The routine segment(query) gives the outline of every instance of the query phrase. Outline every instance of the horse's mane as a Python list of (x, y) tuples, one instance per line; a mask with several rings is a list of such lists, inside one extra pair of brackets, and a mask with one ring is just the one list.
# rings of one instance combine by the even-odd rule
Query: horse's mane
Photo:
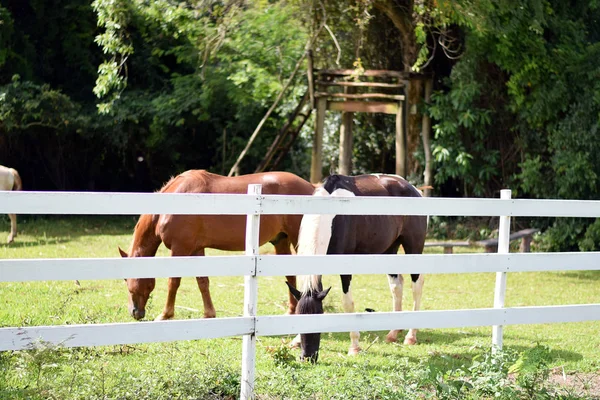
[[(297, 255), (326, 255), (331, 237), (334, 214), (305, 214), (302, 219), (299, 234)], [(325, 180), (323, 186), (316, 189), (312, 196), (318, 196), (327, 197), (331, 196), (336, 197), (347, 197), (354, 196), (354, 193), (344, 188), (327, 187), (326, 184), (331, 182), (329, 178)], [(308, 276), (300, 276), (300, 292), (305, 295), (312, 291), (322, 291), (321, 275), (312, 275)], [(328, 190), (331, 190), (331, 194)]]
[(175, 182), (181, 175), (176, 175), (178, 176), (171, 176), (171, 177), (162, 187), (162, 188), (157, 192), (162, 193), (168, 190)]

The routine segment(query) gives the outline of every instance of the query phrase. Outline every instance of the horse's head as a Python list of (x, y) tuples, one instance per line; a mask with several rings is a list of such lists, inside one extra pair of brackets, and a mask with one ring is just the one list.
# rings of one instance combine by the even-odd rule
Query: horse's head
[[(306, 293), (302, 293), (288, 283), (286, 282), (291, 293), (297, 299), (298, 303), (296, 309), (296, 314), (323, 314), (323, 300), (329, 292), (331, 287), (323, 291), (315, 290), (311, 290)], [(301, 360), (307, 360), (311, 362), (316, 363), (318, 359), (321, 333), (311, 333), (309, 334), (301, 334)]]
[[(125, 279), (129, 293), (128, 308), (131, 316), (137, 320), (143, 319), (145, 315), (145, 307), (149, 298), (149, 297), (155, 286), (155, 278), (128, 278), (130, 279)], [(126, 258), (130, 256), (119, 247), (119, 251), (122, 257)]]

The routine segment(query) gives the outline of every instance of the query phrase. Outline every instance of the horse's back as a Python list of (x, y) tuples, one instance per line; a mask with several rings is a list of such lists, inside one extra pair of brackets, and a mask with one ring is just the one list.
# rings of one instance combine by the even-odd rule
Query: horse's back
[[(206, 247), (224, 250), (243, 250), (245, 242), (245, 229), (246, 217), (241, 215), (161, 215), (158, 220), (158, 232), (167, 247), (171, 248), (172, 243), (186, 243), (186, 247)], [(262, 194), (289, 195), (311, 195), (314, 190), (314, 186), (303, 179), (291, 173), (283, 172), (270, 172), (227, 177), (201, 170), (188, 170), (170, 180), (162, 189), (161, 193), (200, 193), (245, 194), (250, 184), (262, 184)], [(302, 215), (265, 215), (261, 217), (260, 232), (260, 243), (275, 239), (281, 231), (288, 236), (291, 243), (295, 245)]]
[(323, 187), (330, 193), (337, 189), (343, 189), (348, 190), (358, 196), (384, 196), (407, 197), (421, 197), (420, 192), (411, 184), (406, 180), (398, 175), (378, 174), (369, 174), (367, 175), (348, 176), (340, 175), (331, 175), (323, 182)]
[[(401, 243), (407, 252), (414, 253), (422, 253), (427, 227), (427, 216), (395, 215), (359, 215), (357, 216), (338, 216), (334, 219), (333, 228), (337, 243), (331, 246), (340, 248), (333, 252), (341, 254), (348, 253), (373, 254), (382, 253), (393, 248), (395, 243)], [(323, 183), (323, 188), (331, 193), (338, 189), (348, 190), (357, 196), (421, 197), (420, 192), (411, 184), (399, 175), (373, 174), (356, 176), (330, 175)], [(334, 250), (330, 247), (329, 251)]]
[(160, 192), (167, 193), (225, 193), (240, 194), (247, 193), (248, 185), (253, 184), (262, 184), (262, 194), (299, 195), (311, 195), (315, 187), (305, 180), (291, 173), (285, 172), (269, 172), (228, 177), (211, 173), (205, 170), (188, 170), (170, 180), (163, 188)]

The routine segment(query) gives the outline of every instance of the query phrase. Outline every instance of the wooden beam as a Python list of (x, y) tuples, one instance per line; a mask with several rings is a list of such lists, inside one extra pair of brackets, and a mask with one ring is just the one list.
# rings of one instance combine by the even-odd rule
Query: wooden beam
[[(328, 110), (348, 112), (365, 112), (374, 113), (397, 114), (398, 107), (398, 103), (386, 102), (371, 102), (349, 101), (337, 102), (330, 101), (326, 102)], [(324, 98), (319, 98), (319, 101), (326, 99)]]
[[(338, 168), (338, 172), (343, 175), (352, 175), (352, 163), (353, 141), (353, 135), (352, 128), (354, 112), (342, 112), (340, 131), (339, 157)], [(345, 92), (341, 95), (352, 96), (353, 89), (355, 88), (348, 87), (344, 88)]]
[(405, 177), (406, 171), (406, 138), (404, 125), (403, 110), (403, 104), (401, 103), (397, 105), (396, 122), (396, 135), (395, 142), (396, 156), (396, 160), (395, 173), (400, 176)]
[(308, 50), (307, 55), (307, 72), (308, 88), (310, 103), (310, 108), (314, 110), (315, 104), (315, 97), (314, 76), (313, 63), (312, 50)]
[[(423, 112), (422, 123), (422, 136), (425, 159), (424, 184), (426, 186), (432, 186), (433, 166), (431, 144), (431, 119), (427, 114), (427, 112)], [(432, 79), (428, 79), (425, 81), (424, 96), (425, 105), (430, 105), (433, 83)], [(430, 197), (432, 193), (432, 189), (426, 188), (424, 192), (425, 197)]]
[(403, 83), (387, 83), (365, 82), (350, 82), (340, 81), (336, 82), (326, 81), (317, 81), (316, 84), (323, 86), (329, 86), (352, 87), (366, 87), (389, 88), (402, 88), (406, 85)]
[(336, 93), (318, 92), (314, 95), (317, 97), (343, 98), (356, 99), (367, 99), (374, 98), (385, 99), (389, 99), (399, 101), (405, 100), (405, 95), (396, 95), (380, 93), (368, 93), (360, 94), (340, 93)]
[(313, 109), (308, 109), (307, 114), (301, 114), (301, 118), (298, 125), (291, 133), (288, 137), (287, 142), (282, 146), (279, 154), (276, 160), (275, 160), (270, 168), (273, 171), (277, 169), (283, 159), (287, 154), (293, 143), (294, 143), (302, 128), (308, 119)]
[(319, 183), (322, 178), (322, 157), (323, 135), (325, 115), (327, 107), (327, 101), (324, 97), (317, 100), (317, 112), (315, 126), (315, 130), (313, 142), (310, 179), (311, 183)]
[[(403, 72), (399, 71), (383, 70), (366, 70), (358, 76), (373, 77), (387, 77), (405, 79), (407, 74)], [(352, 76), (356, 74), (356, 70), (352, 69), (345, 69), (333, 70), (329, 69), (327, 70), (322, 70), (318, 71), (318, 75), (323, 76), (323, 75), (332, 76)]]
[(309, 92), (307, 91), (303, 96), (293, 112), (288, 116), (288, 119), (284, 125), (280, 130), (277, 135), (267, 152), (265, 156), (258, 166), (254, 172), (256, 173), (264, 171), (279, 147), (281, 143), (288, 133), (290, 128), (306, 103), (308, 99)]

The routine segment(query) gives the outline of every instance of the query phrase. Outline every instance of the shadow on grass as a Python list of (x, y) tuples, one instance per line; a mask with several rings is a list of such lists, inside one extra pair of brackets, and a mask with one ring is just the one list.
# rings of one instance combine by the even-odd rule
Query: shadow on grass
[(17, 239), (11, 244), (5, 244), (7, 243), (2, 244), (2, 247), (11, 248), (24, 248), (38, 246), (42, 246), (50, 244), (61, 244), (70, 242), (72, 240), (71, 238), (57, 237), (54, 238), (50, 237), (51, 238), (46, 237), (45, 239), (40, 239), (33, 241), (28, 241), (22, 242)]
[[(401, 332), (398, 336), (398, 343), (385, 344), (385, 337), (389, 331), (361, 331), (361, 347), (364, 351), (361, 356), (367, 356), (371, 353), (386, 357), (396, 357), (400, 359), (407, 359), (412, 364), (426, 363), (444, 372), (463, 366), (467, 368), (471, 366), (475, 357), (488, 351), (487, 347), (470, 348), (466, 345), (457, 347), (457, 351), (443, 347), (466, 338), (472, 339), (474, 345), (482, 341), (491, 340), (491, 335), (486, 332), (469, 331), (468, 333), (443, 330), (424, 330), (419, 332), (418, 337), (419, 343), (415, 346), (432, 345), (426, 356), (410, 354), (403, 350), (410, 347), (402, 344), (406, 331)], [(328, 366), (339, 364), (337, 357), (331, 358), (326, 356), (326, 352), (336, 352), (339, 347), (346, 349), (351, 345), (348, 332), (326, 333), (322, 340), (336, 343), (329, 345), (321, 343), (323, 352), (318, 363)], [(577, 352), (559, 349), (550, 349), (551, 362), (560, 361), (579, 361), (584, 358), (582, 354)], [(531, 341), (531, 345), (505, 345), (504, 350), (520, 353), (535, 347), (535, 341)], [(381, 343), (385, 347), (370, 347), (373, 342)], [(354, 357), (347, 357), (348, 362), (354, 362)], [(371, 367), (380, 368), (376, 363)]]
[(566, 272), (562, 275), (567, 278), (584, 279), (589, 280), (600, 281), (600, 271), (598, 270), (587, 270), (583, 271), (573, 271)]
[[(137, 220), (137, 216), (116, 216), (94, 215), (79, 216), (51, 215), (46, 216), (28, 215), (26, 216), (18, 216), (18, 234), (13, 243), (9, 244), (3, 243), (3, 247), (19, 248), (52, 244), (60, 244), (69, 242), (74, 239), (86, 236), (113, 235), (133, 234), (133, 229)], [(8, 218), (4, 219), (0, 218), (0, 238), (3, 231), (10, 232), (10, 225)], [(35, 240), (27, 240), (22, 238), (26, 236), (33, 237)]]
[[(435, 369), (443, 372), (447, 372), (460, 367), (468, 368), (472, 366), (475, 357), (479, 357), (488, 351), (482, 348), (455, 351), (439, 349), (439, 350), (432, 349), (427, 356), (408, 355), (401, 349), (406, 346), (400, 344), (388, 344), (398, 348), (390, 352), (384, 351), (378, 355), (388, 358), (406, 359), (411, 364), (417, 365), (422, 363), (426, 363)], [(576, 352), (559, 349), (551, 349), (550, 352), (551, 363), (558, 361), (578, 361), (583, 359), (582, 354)], [(530, 347), (521, 345), (513, 346), (505, 346), (504, 350), (519, 354), (536, 347), (533, 342)], [(339, 364), (339, 359), (328, 357), (323, 353), (319, 360), (319, 364), (326, 366), (334, 366)], [(373, 353), (373, 347), (360, 355), (358, 357), (369, 357), (369, 353)], [(347, 342), (348, 347), (350, 343), (348, 334), (342, 334), (342, 342)], [(375, 370), (382, 367), (377, 363), (373, 363), (367, 367)], [(353, 364), (358, 360), (352, 356), (348, 356), (347, 362)], [(377, 333), (380, 342), (385, 341), (385, 333)], [(363, 350), (368, 348), (370, 344), (365, 341), (361, 343)], [(490, 335), (484, 334), (473, 334), (472, 336), (487, 337)], [(328, 340), (339, 340), (339, 337), (330, 338), (329, 336)], [(436, 343), (447, 344), (443, 339)], [(448, 334), (439, 334), (446, 339)], [(457, 333), (456, 336), (464, 336)], [(327, 345), (324, 350), (327, 351)], [(332, 336), (340, 336), (336, 334)]]
[[(457, 341), (465, 339), (465, 337), (472, 338), (485, 338), (490, 337), (489, 333), (476, 332), (476, 331), (467, 333), (443, 330), (420, 330), (418, 333), (418, 343), (423, 344), (433, 344), (448, 345)], [(369, 335), (373, 341), (374, 336), (378, 337), (378, 343), (385, 343), (386, 336), (389, 331), (361, 331), (361, 347), (365, 348), (368, 344), (365, 339)], [(350, 344), (349, 333), (347, 332), (336, 332), (332, 333), (324, 333), (326, 340), (332, 341)], [(398, 343), (401, 345), (408, 330), (404, 330), (398, 334)], [(394, 344), (389, 345), (394, 346)]]

